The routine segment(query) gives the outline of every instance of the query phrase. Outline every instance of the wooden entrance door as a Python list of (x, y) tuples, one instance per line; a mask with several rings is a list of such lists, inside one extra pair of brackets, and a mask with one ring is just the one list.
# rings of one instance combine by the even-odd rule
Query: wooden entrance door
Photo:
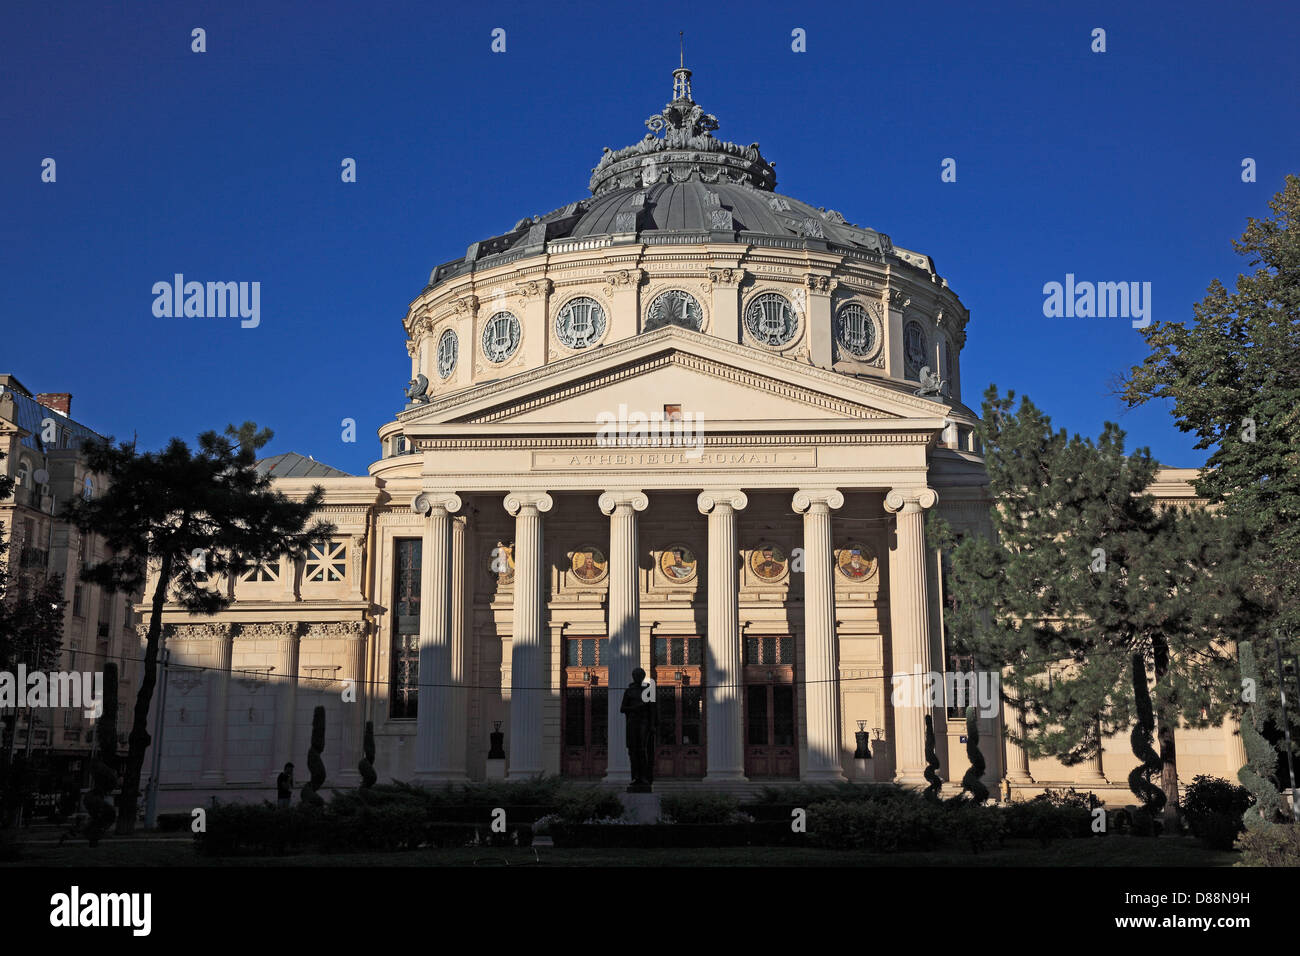
[(703, 777), (705, 770), (705, 754), (702, 676), (703, 638), (696, 636), (654, 638), (653, 646), (654, 662), (651, 674), (656, 683), (658, 710), (658, 725), (656, 729), (656, 777)]
[(563, 676), (562, 738), (564, 742), (562, 768), (566, 776), (594, 778), (603, 777), (606, 771), (608, 756), (608, 669), (604, 662), (608, 649), (608, 639), (591, 637), (566, 638), (566, 658)]
[(747, 637), (745, 641), (745, 767), (747, 777), (798, 777), (798, 744), (796, 733), (794, 638), (789, 636)]

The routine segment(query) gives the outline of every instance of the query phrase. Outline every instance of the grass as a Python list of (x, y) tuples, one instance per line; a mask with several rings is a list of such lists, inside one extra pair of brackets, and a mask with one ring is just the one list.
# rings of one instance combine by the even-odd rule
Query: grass
[(208, 858), (197, 856), (188, 837), (171, 840), (128, 838), (105, 840), (94, 851), (84, 843), (56, 845), (22, 843), (22, 860), (0, 863), (0, 869), (19, 869), (30, 866), (59, 867), (127, 866), (132, 867), (238, 867), (259, 866), (307, 867), (533, 865), (572, 867), (742, 866), (751, 867), (800, 866), (826, 867), (955, 866), (986, 867), (1027, 866), (1062, 867), (1231, 867), (1239, 858), (1238, 852), (1208, 850), (1191, 837), (1138, 838), (1113, 836), (1093, 839), (1060, 840), (1044, 848), (1035, 841), (1007, 840), (1005, 846), (978, 854), (952, 850), (887, 854), (791, 847), (767, 847), (708, 849), (568, 849), (547, 847), (532, 849), (453, 848), (380, 853), (335, 854), (301, 854), (279, 857)]

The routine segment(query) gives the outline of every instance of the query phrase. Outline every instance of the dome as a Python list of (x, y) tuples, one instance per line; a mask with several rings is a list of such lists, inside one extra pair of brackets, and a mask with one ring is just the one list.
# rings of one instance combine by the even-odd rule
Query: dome
[(933, 274), (930, 257), (895, 248), (887, 234), (847, 222), (843, 215), (776, 192), (775, 166), (763, 157), (757, 142), (744, 147), (712, 136), (719, 125), (717, 118), (705, 112), (692, 98), (689, 68), (674, 70), (674, 97), (663, 110), (644, 121), (649, 131), (641, 141), (618, 150), (605, 149), (589, 180), (591, 195), (541, 216), (520, 219), (509, 232), (471, 244), (465, 256), (436, 267), (429, 277), (429, 287), (472, 271), (548, 251), (547, 243), (608, 237), (614, 242), (671, 243), (707, 241), (803, 248), (845, 253), (864, 252), (876, 257), (892, 255)]

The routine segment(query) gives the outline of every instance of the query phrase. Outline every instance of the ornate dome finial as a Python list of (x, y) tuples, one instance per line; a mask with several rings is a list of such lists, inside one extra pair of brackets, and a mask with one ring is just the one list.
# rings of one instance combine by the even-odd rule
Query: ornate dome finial
[[(662, 182), (682, 182), (693, 178), (708, 183), (730, 182), (770, 191), (776, 186), (773, 165), (761, 156), (757, 142), (744, 146), (716, 139), (711, 134), (720, 127), (717, 117), (707, 113), (693, 100), (690, 82), (692, 72), (683, 65), (674, 70), (674, 98), (658, 113), (644, 121), (650, 132), (640, 142), (619, 150), (606, 149), (590, 180), (593, 196), (616, 188), (646, 187)], [(684, 48), (680, 59), (684, 65)]]
[(673, 71), (674, 81), (673, 97), (674, 101), (684, 101), (693, 102), (691, 93), (690, 80), (692, 72), (684, 66), (684, 31), (679, 31), (679, 68)]

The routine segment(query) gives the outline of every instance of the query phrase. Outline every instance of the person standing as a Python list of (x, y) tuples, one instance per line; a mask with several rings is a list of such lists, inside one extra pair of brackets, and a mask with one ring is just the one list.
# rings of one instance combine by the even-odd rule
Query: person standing
[(285, 764), (284, 769), (277, 777), (277, 786), (278, 806), (287, 807), (291, 805), (293, 785), (293, 774), (294, 764), (290, 762)]

